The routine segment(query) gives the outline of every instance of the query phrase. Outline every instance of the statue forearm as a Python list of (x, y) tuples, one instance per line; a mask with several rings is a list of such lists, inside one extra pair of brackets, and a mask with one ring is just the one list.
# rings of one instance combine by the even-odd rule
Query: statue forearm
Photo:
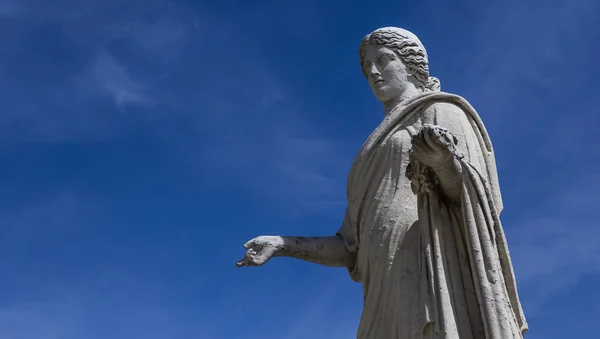
[(354, 258), (355, 254), (347, 250), (342, 237), (338, 236), (323, 237), (299, 237), (281, 236), (283, 241), (281, 247), (275, 252), (275, 256), (282, 256), (296, 258), (314, 263), (332, 267), (351, 267), (354, 263)]
[[(446, 129), (440, 126), (425, 124), (417, 134), (412, 139), (412, 150), (411, 157), (427, 167), (434, 172), (441, 190), (441, 193), (453, 203), (460, 202), (462, 171), (461, 161), (463, 154), (458, 144), (458, 139)], [(413, 173), (414, 169), (412, 166), (411, 170), (406, 173), (411, 177), (417, 175), (417, 180), (422, 173)], [(421, 167), (417, 165), (416, 168)]]
[(462, 179), (461, 175), (462, 171), (462, 167), (459, 160), (453, 156), (447, 163), (442, 166), (433, 169), (437, 176), (439, 180), (439, 184), (443, 195), (449, 199), (450, 201), (455, 203), (460, 202), (461, 188)]

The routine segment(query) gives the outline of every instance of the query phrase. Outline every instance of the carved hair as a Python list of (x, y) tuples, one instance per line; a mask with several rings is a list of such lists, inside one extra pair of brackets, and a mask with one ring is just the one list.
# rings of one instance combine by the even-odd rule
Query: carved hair
[(440, 82), (437, 78), (429, 76), (428, 60), (426, 51), (423, 45), (417, 37), (412, 33), (404, 29), (393, 27), (384, 27), (376, 30), (364, 37), (361, 42), (359, 51), (361, 68), (365, 76), (363, 67), (364, 59), (366, 52), (366, 46), (370, 44), (384, 46), (394, 51), (401, 59), (406, 66), (413, 74), (413, 76), (417, 83), (417, 87), (423, 90), (440, 91)]

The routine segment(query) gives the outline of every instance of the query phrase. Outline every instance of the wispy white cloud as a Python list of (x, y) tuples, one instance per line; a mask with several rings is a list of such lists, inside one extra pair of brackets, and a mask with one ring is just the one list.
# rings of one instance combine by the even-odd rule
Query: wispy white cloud
[[(347, 160), (348, 150), (343, 141), (324, 137), (299, 136), (304, 128), (286, 119), (278, 118), (260, 125), (253, 125), (251, 131), (243, 130), (228, 131), (222, 130), (217, 142), (207, 147), (201, 156), (203, 169), (212, 173), (218, 171), (234, 174), (223, 177), (254, 192), (270, 201), (285, 202), (289, 209), (300, 213), (339, 210), (344, 203), (345, 181), (339, 179), (344, 177), (349, 165)], [(287, 114), (283, 111), (278, 114)]]
[[(12, 133), (17, 125), (20, 130), (17, 139), (31, 139), (56, 140), (109, 138), (126, 128), (122, 118), (114, 112), (125, 112), (135, 110), (136, 115), (129, 114), (128, 122), (141, 122), (156, 114), (155, 106), (162, 105), (168, 108), (172, 89), (168, 87), (161, 87), (161, 83), (178, 65), (178, 60), (187, 43), (193, 28), (193, 13), (187, 12), (183, 6), (160, 0), (151, 2), (158, 9), (163, 17), (153, 20), (129, 11), (136, 4), (106, 4), (96, 1), (73, 2), (65, 0), (52, 6), (25, 0), (20, 6), (18, 19), (26, 34), (39, 31), (43, 27), (53, 27), (44, 39), (55, 39), (65, 45), (56, 46), (34, 42), (35, 46), (31, 46), (32, 39), (13, 39), (8, 33), (5, 57), (11, 59), (9, 64), (24, 68), (27, 62), (38, 63), (36, 57), (29, 61), (12, 52), (27, 49), (48, 48), (51, 54), (53, 48), (69, 49), (63, 53), (66, 58), (75, 58), (68, 68), (53, 62), (68, 62), (62, 58), (46, 60), (46, 69), (53, 69), (51, 78), (45, 78), (44, 72), (35, 78), (16, 77), (8, 71), (0, 79), (0, 86), (8, 88), (3, 93), (8, 110), (0, 118), (0, 122), (9, 132), (2, 135), (6, 139), (16, 136)], [(119, 15), (108, 15), (118, 9)], [(42, 82), (45, 88), (38, 89)], [(39, 53), (48, 53), (42, 49)], [(80, 65), (78, 73), (76, 64)]]
[(16, 13), (19, 9), (18, 4), (15, 0), (1, 0), (0, 3), (0, 16), (10, 16)]
[(105, 29), (106, 33), (111, 39), (124, 38), (145, 53), (148, 53), (164, 62), (173, 62), (176, 57), (180, 53), (184, 43), (187, 42), (193, 29), (193, 21), (181, 18), (171, 17), (161, 18), (150, 24), (140, 21), (133, 21), (117, 22), (113, 24), (109, 24)]
[[(325, 288), (320, 292), (316, 292), (311, 295), (306, 295), (303, 299), (303, 305), (298, 307), (288, 319), (293, 319), (292, 325), (286, 332), (281, 334), (281, 337), (285, 339), (299, 339), (308, 337), (322, 339), (336, 337), (343, 333), (339, 333), (342, 329), (344, 335), (338, 338), (350, 338), (355, 337), (358, 328), (357, 323), (347, 321), (347, 316), (346, 312), (340, 310), (340, 306), (332, 304), (338, 299), (340, 287), (336, 286), (335, 288)], [(332, 316), (331, 312), (339, 311), (337, 315)], [(337, 323), (331, 321), (336, 318), (339, 322)], [(345, 316), (339, 317), (343, 314)]]
[[(203, 28), (212, 33), (199, 43), (211, 45), (218, 55), (218, 59), (210, 57), (198, 61), (215, 67), (207, 67), (202, 75), (213, 85), (185, 104), (197, 109), (197, 122), (202, 135), (210, 140), (199, 149), (197, 164), (212, 182), (216, 180), (227, 180), (227, 184), (231, 184), (251, 190), (271, 201), (284, 201), (295, 210), (331, 209), (331, 204), (317, 205), (316, 201), (337, 202), (344, 193), (344, 186), (339, 184), (340, 175), (346, 175), (348, 164), (343, 161), (349, 152), (343, 141), (317, 132), (319, 126), (314, 126), (305, 116), (302, 105), (293, 90), (273, 67), (268, 66), (261, 52), (251, 47), (253, 38), (231, 27), (222, 30), (219, 23), (213, 23), (214, 29), (207, 29), (208, 22), (203, 22)], [(228, 176), (214, 176), (217, 172)]]
[[(88, 35), (98, 35), (98, 41), (97, 50), (88, 67), (80, 76), (91, 78), (91, 83), (96, 84), (98, 90), (111, 95), (117, 108), (122, 111), (131, 105), (136, 106), (151, 106), (162, 103), (160, 98), (167, 96), (165, 89), (158, 89), (157, 84), (171, 72), (177, 65), (177, 60), (189, 39), (193, 29), (191, 18), (177, 14), (185, 9), (180, 7), (177, 13), (171, 13), (167, 10), (172, 8), (167, 2), (158, 1), (154, 4), (165, 9), (165, 16), (154, 21), (146, 21), (134, 16), (116, 19), (108, 18), (98, 24)], [(109, 46), (114, 42), (124, 41), (128, 47), (129, 56), (128, 60), (116, 57), (114, 52), (110, 51)], [(78, 41), (86, 37), (79, 35)], [(145, 63), (146, 67), (138, 66)], [(76, 29), (81, 27), (72, 27)]]
[[(139, 302), (145, 297), (142, 293), (147, 292), (146, 284), (143, 280), (130, 279), (125, 281), (119, 280), (102, 280), (80, 283), (76, 285), (62, 285), (42, 291), (43, 297), (34, 302), (28, 301), (19, 302), (9, 306), (3, 306), (0, 310), (0, 337), (8, 339), (101, 339), (109, 337), (117, 339), (136, 338), (162, 339), (167, 338), (183, 339), (188, 338), (219, 338), (201, 315), (194, 312), (182, 312), (155, 301)], [(121, 295), (124, 283), (134, 283), (127, 290), (126, 294)], [(154, 291), (154, 296), (162, 291)], [(102, 283), (105, 288), (99, 288)]]
[(553, 196), (544, 198), (534, 210), (530, 210), (527, 217), (517, 219), (515, 225), (510, 225), (509, 234), (511, 240), (509, 244), (517, 272), (518, 283), (522, 290), (521, 294), (530, 315), (543, 314), (544, 306), (551, 302), (553, 298), (567, 293), (590, 274), (600, 275), (600, 231), (595, 213), (600, 203), (600, 198), (590, 187), (600, 187), (600, 175), (589, 175), (566, 182), (569, 187), (556, 192)]
[(0, 234), (0, 243), (3, 251), (9, 252), (14, 249), (21, 249), (26, 245), (35, 245), (41, 241), (45, 241), (52, 237), (58, 237), (87, 227), (91, 227), (89, 214), (107, 215), (101, 204), (75, 190), (65, 188), (61, 191), (50, 195), (37, 201), (33, 200), (17, 209), (8, 210), (4, 209), (0, 210), (0, 220), (4, 226)]
[[(34, 14), (39, 18), (60, 22), (66, 36), (90, 55), (82, 70), (44, 94), (43, 98), (31, 97), (21, 100), (18, 95), (11, 98), (15, 106), (31, 106), (25, 120), (22, 114), (6, 115), (4, 123), (7, 128), (24, 119), (27, 133), (53, 140), (92, 138), (112, 135), (126, 128), (137, 115), (140, 119), (156, 114), (170, 118), (176, 115), (196, 123), (196, 136), (191, 138), (199, 145), (203, 169), (220, 171), (229, 170), (237, 172), (233, 177), (273, 198), (293, 199), (298, 203), (306, 202), (305, 207), (329, 206), (343, 195), (343, 186), (333, 178), (346, 172), (348, 164), (338, 161), (343, 142), (324, 135), (316, 135), (305, 119), (294, 92), (269, 64), (253, 42), (255, 38), (227, 23), (199, 13), (186, 13), (185, 6), (171, 5), (163, 1), (152, 1), (153, 6), (164, 9), (164, 16), (150, 20), (126, 14), (108, 17), (108, 6), (94, 1), (70, 4), (70, 9), (84, 15), (67, 17), (55, 11), (38, 9)], [(170, 85), (172, 73), (186, 85), (179, 88)], [(106, 108), (111, 103), (120, 113), (127, 113), (127, 120)], [(197, 139), (209, 137), (209, 145)], [(251, 180), (241, 180), (242, 173)], [(317, 206), (316, 201), (329, 202)]]
[(81, 310), (74, 300), (66, 300), (58, 303), (31, 303), (15, 305), (13, 307), (0, 309), (0, 337), (8, 339), (30, 339), (41, 338), (48, 339), (71, 338), (76, 338), (81, 329)]
[(89, 65), (89, 78), (85, 71), (84, 81), (92, 80), (92, 84), (102, 93), (107, 94), (114, 100), (114, 104), (120, 111), (124, 111), (128, 106), (150, 106), (155, 104), (155, 100), (151, 97), (149, 86), (133, 79), (124, 66), (120, 63), (108, 52), (102, 50)]
[[(482, 7), (475, 17), (477, 28), (464, 33), (469, 36), (471, 44), (466, 48), (456, 47), (458, 51), (449, 55), (431, 55), (433, 66), (446, 63), (448, 70), (460, 64), (462, 76), (445, 80), (451, 84), (451, 90), (456, 90), (473, 102), (476, 108), (483, 108), (480, 113), (494, 136), (495, 131), (511, 130), (512, 135), (530, 134), (530, 124), (545, 118), (547, 109), (552, 108), (556, 103), (572, 97), (566, 94), (575, 91), (590, 79), (585, 67), (569, 67), (573, 64), (583, 64), (594, 48), (592, 27), (599, 9), (597, 0), (585, 0), (574, 2), (567, 0), (554, 0), (551, 4), (543, 5), (537, 1), (519, 2), (492, 2)], [(447, 39), (455, 46), (463, 46), (464, 36), (447, 31)], [(534, 103), (524, 95), (546, 98)], [(544, 93), (564, 93), (564, 96), (544, 97)], [(517, 113), (522, 124), (514, 124), (512, 118)], [(440, 11), (432, 5), (432, 10)], [(442, 89), (445, 81), (442, 77)]]
[[(8, 339), (62, 339), (147, 338), (152, 339), (175, 338), (217, 338), (212, 325), (206, 322), (207, 312), (203, 305), (190, 309), (180, 305), (172, 299), (173, 289), (164, 285), (173, 282), (167, 279), (150, 278), (130, 267), (126, 268), (120, 267), (118, 261), (104, 261), (107, 265), (97, 265), (98, 254), (92, 255), (75, 250), (78, 245), (72, 242), (84, 241), (101, 229), (105, 229), (115, 224), (109, 209), (94, 198), (73, 190), (65, 190), (36, 201), (32, 201), (18, 209), (0, 209), (0, 221), (3, 226), (0, 232), (0, 266), (4, 276), (2, 287), (8, 291), (0, 304), (0, 337)], [(65, 260), (65, 255), (70, 258), (83, 257), (86, 269), (76, 268), (71, 260)], [(107, 247), (101, 253), (110, 257), (115, 249)], [(119, 259), (129, 260), (126, 254)]]
[[(244, 282), (237, 283), (239, 293), (227, 316), (227, 321), (238, 324), (238, 328), (232, 328), (224, 323), (214, 338), (229, 338), (239, 336), (241, 331), (262, 338), (292, 339), (309, 337), (317, 339), (336, 338), (355, 338), (361, 313), (362, 288), (359, 284), (352, 282), (345, 269), (340, 269), (308, 267), (309, 264), (288, 260), (285, 264), (279, 261), (270, 263), (268, 267), (257, 268), (243, 272)], [(219, 314), (214, 321), (221, 322), (222, 318)]]
[[(326, 268), (327, 272), (320, 270), (319, 277), (299, 277), (293, 280), (302, 279), (302, 284), (295, 284), (293, 297), (286, 297), (285, 317), (269, 332), (262, 326), (257, 326), (256, 330), (264, 337), (288, 339), (313, 338), (317, 339), (336, 338), (352, 338), (356, 337), (361, 311), (362, 290), (360, 285), (352, 282), (344, 269), (337, 269)], [(297, 264), (296, 269), (304, 264)], [(278, 305), (278, 310), (285, 308)]]

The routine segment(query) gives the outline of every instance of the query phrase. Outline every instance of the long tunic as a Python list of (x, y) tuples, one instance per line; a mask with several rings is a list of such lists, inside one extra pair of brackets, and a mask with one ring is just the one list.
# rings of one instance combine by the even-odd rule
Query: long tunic
[[(522, 338), (527, 326), (517, 294), (513, 271), (503, 231), (498, 216), (502, 208), (492, 147), (484, 127), (476, 113), (464, 99), (447, 93), (428, 92), (404, 102), (390, 113), (366, 141), (356, 157), (350, 171), (347, 187), (348, 205), (343, 223), (338, 232), (344, 239), (348, 250), (355, 253), (355, 263), (349, 270), (352, 279), (363, 284), (364, 306), (357, 335), (357, 339), (413, 339), (422, 338), (501, 339)], [(411, 137), (417, 134), (424, 123), (437, 125), (448, 129), (458, 140), (458, 144), (464, 154), (461, 164), (463, 168), (461, 202), (452, 205), (436, 190), (423, 190), (414, 176), (408, 178), (405, 171), (410, 162)]]

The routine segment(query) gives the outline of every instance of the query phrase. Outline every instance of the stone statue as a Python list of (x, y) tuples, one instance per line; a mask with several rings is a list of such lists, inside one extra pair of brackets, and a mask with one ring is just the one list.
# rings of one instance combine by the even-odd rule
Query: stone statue
[(439, 81), (429, 75), (428, 58), (423, 45), (415, 35), (403, 29), (388, 27), (376, 30), (363, 38), (359, 51), (361, 68), (374, 95), (383, 105), (385, 117), (364, 143), (352, 164), (347, 183), (347, 207), (344, 220), (336, 235), (327, 237), (260, 236), (245, 243), (247, 254), (236, 266), (260, 266), (273, 257), (285, 256), (333, 267), (347, 267), (352, 279), (363, 284), (364, 306), (357, 334), (358, 339), (415, 339), (419, 338), (502, 339), (522, 338), (528, 328), (518, 296), (514, 274), (505, 236), (499, 217), (502, 205), (493, 149), (484, 125), (476, 112), (466, 100), (456, 95), (441, 92)]

